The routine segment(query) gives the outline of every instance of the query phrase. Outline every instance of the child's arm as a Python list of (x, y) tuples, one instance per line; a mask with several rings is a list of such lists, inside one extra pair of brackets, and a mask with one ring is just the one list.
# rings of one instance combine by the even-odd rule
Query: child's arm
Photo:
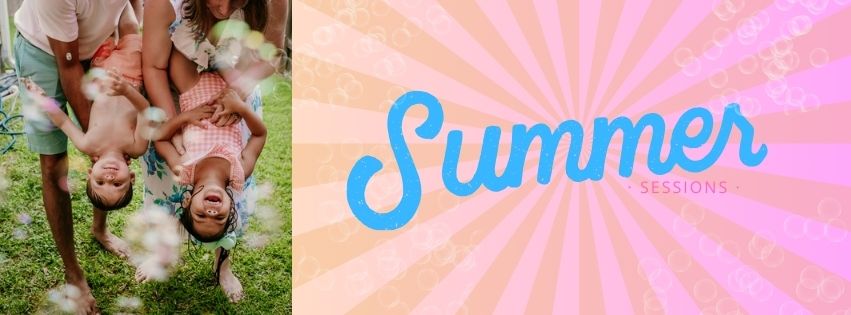
[(40, 109), (45, 112), (53, 124), (62, 130), (75, 146), (83, 153), (89, 155), (89, 145), (84, 134), (80, 128), (70, 120), (66, 113), (61, 110), (58, 103), (45, 95), (43, 89), (27, 78), (22, 79), (31, 99), (32, 97), (36, 104), (40, 104)]
[(179, 171), (178, 166), (180, 166), (180, 156), (174, 146), (169, 139), (163, 140), (154, 142), (155, 149), (160, 156), (164, 158), (171, 171), (176, 175), (179, 175)]
[(251, 134), (246, 145), (241, 154), (241, 158), (245, 175), (247, 177), (251, 175), (255, 166), (257, 160), (263, 149), (266, 139), (267, 130), (261, 118), (248, 107), (233, 90), (228, 90), (220, 97), (218, 101), (224, 108), (223, 112), (227, 113), (231, 112), (239, 114), (244, 120)]
[(141, 94), (141, 93), (128, 82), (121, 77), (116, 71), (109, 71), (109, 89), (108, 94), (112, 96), (123, 96), (128, 99), (137, 111), (144, 112), (150, 105), (148, 101)]

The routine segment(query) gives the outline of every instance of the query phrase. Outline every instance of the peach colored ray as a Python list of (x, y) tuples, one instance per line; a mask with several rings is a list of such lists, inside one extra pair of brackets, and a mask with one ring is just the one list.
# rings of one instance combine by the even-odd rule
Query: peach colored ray
[[(563, 104), (566, 104), (565, 92), (562, 90), (560, 81), (557, 76), (556, 67), (553, 62), (553, 56), (548, 46), (547, 40), (544, 36), (543, 21), (544, 17), (540, 16), (540, 12), (536, 12), (535, 5), (531, 5), (527, 2), (508, 1), (511, 10), (514, 14), (523, 36), (528, 42), (532, 53), (533, 53), (539, 67), (541, 67), (551, 90), (555, 93), (556, 102), (554, 106), (560, 116), (556, 117), (567, 117), (567, 113), (564, 110)], [(527, 46), (519, 45), (512, 45), (519, 48)]]
[(607, 292), (601, 297), (608, 312), (612, 314), (627, 314), (635, 308), (631, 300), (622, 275), (620, 273), (621, 268), (614, 250), (611, 237), (600, 213), (603, 201), (607, 196), (596, 194), (594, 187), (602, 184), (593, 183), (588, 190), (589, 199), (591, 203), (589, 210), (591, 229), (593, 230), (594, 246), (597, 252), (597, 260), (599, 264), (599, 276), (602, 287), (601, 292)]
[[(640, 79), (636, 86), (622, 87), (627, 94), (624, 98), (613, 102), (616, 106), (601, 112), (620, 112), (625, 108), (633, 104), (654, 88), (679, 71), (679, 67), (674, 62), (675, 47), (702, 47), (696, 50), (696, 55), (702, 55), (705, 50), (703, 41), (707, 38), (712, 38), (714, 31), (720, 27), (735, 26), (736, 20), (722, 21), (713, 14), (709, 14), (684, 37), (672, 38), (666, 38), (664, 32), (660, 35), (659, 40), (667, 39), (666, 43), (657, 46), (657, 53), (651, 54), (655, 49), (649, 50), (647, 56), (665, 56), (654, 62), (644, 62), (640, 68), (633, 71), (632, 76)], [(760, 11), (773, 2), (769, 0), (760, 0), (747, 3), (737, 15), (748, 16)], [(683, 24), (678, 23), (673, 25), (693, 25), (693, 22), (683, 21)], [(677, 26), (669, 30), (669, 32), (677, 32)], [(665, 52), (669, 52), (666, 56)]]
[[(492, 234), (496, 231), (512, 231), (524, 217), (537, 216), (544, 210), (543, 203), (551, 198), (555, 192), (555, 186), (544, 187), (532, 185), (526, 187), (537, 187), (532, 194), (525, 194), (519, 192), (530, 189), (524, 187), (511, 195), (518, 197), (501, 203), (497, 207), (478, 217), (471, 223), (458, 232), (453, 234), (449, 241), (453, 244), (462, 244), (466, 246), (475, 246), (476, 250), (486, 251), (491, 249), (478, 246), (484, 240), (486, 235)], [(404, 296), (400, 296), (401, 303), (409, 305), (417, 305), (434, 287), (438, 283), (456, 267), (450, 264), (440, 265), (428, 264), (427, 260), (423, 259), (414, 264), (403, 273), (390, 281), (387, 285), (395, 287), (401, 292), (405, 292)], [(356, 313), (363, 313), (382, 308), (378, 294), (373, 293), (349, 311)], [(423, 284), (424, 277), (432, 279)], [(463, 259), (467, 253), (462, 253), (459, 258)], [(523, 195), (527, 198), (520, 199)]]
[(480, 8), (474, 1), (438, 1), (441, 5), (465, 31), (471, 34), (475, 41), (485, 48), (490, 55), (494, 56), (499, 64), (508, 71), (511, 76), (520, 80), (520, 84), (526, 91), (531, 93), (537, 104), (524, 104), (529, 107), (534, 106), (543, 107), (548, 115), (557, 116), (553, 109), (553, 103), (548, 100), (535, 80), (523, 66), (523, 60), (516, 58), (516, 55), (512, 55), (513, 50), (502, 36), (494, 36), (501, 33), (494, 26), (486, 14), (486, 8)]
[[(618, 197), (611, 199), (616, 217), (623, 218), (631, 217), (640, 228), (639, 234), (629, 233), (631, 235), (643, 234), (660, 255), (670, 256), (672, 252), (681, 253), (690, 253), (693, 248), (686, 247), (671, 235), (663, 225), (662, 227), (648, 211), (652, 211), (646, 207), (634, 196), (618, 185), (606, 185), (603, 190), (609, 195)], [(692, 288), (696, 283), (709, 281), (716, 287), (723, 287), (718, 281), (719, 278), (713, 275), (713, 270), (708, 270), (706, 266), (699, 264), (693, 264), (687, 269), (672, 276), (685, 288)], [(739, 301), (733, 299), (729, 292), (720, 290), (715, 298), (709, 299), (698, 298), (693, 290), (686, 289), (691, 299), (702, 309), (717, 305), (720, 300), (731, 301), (740, 309)], [(664, 268), (665, 272), (660, 273), (655, 279), (651, 277), (657, 286), (666, 286), (672, 273)], [(645, 261), (645, 265), (653, 261)]]
[[(570, 272), (573, 277), (578, 273), (578, 266), (571, 272), (560, 267), (567, 254), (561, 252), (567, 249), (566, 240), (573, 242), (578, 240), (564, 237), (568, 231), (566, 227), (568, 222), (577, 222), (578, 191), (577, 185), (572, 183), (568, 194), (570, 198), (563, 202), (564, 208), (559, 211), (555, 219), (555, 226), (550, 234), (546, 243), (546, 248), (534, 277), (534, 284), (530, 290), (524, 313), (529, 314), (550, 314), (557, 296), (564, 300), (569, 300), (569, 305), (578, 306), (578, 289), (572, 289), (572, 294), (562, 294), (568, 290), (557, 291), (557, 282), (560, 274)], [(573, 311), (578, 310), (574, 307)]]
[[(845, 255), (851, 248), (851, 240), (847, 237), (848, 231), (834, 228), (828, 225), (815, 225), (810, 229), (806, 229), (808, 218), (788, 214), (783, 209), (767, 206), (758, 201), (749, 200), (734, 193), (716, 194), (693, 194), (682, 194), (691, 204), (700, 205), (695, 212), (703, 214), (703, 208), (709, 209), (720, 217), (734, 223), (748, 232), (754, 231), (754, 237), (750, 239), (746, 251), (759, 260), (767, 261), (767, 255), (762, 251), (770, 251), (779, 244), (781, 250), (785, 250), (804, 259), (809, 263), (822, 267), (846, 279), (851, 279), (851, 271), (847, 268), (851, 263), (851, 256)], [(837, 213), (837, 208), (828, 208), (827, 205), (836, 205), (829, 199), (824, 208), (817, 211), (819, 216), (829, 217)], [(665, 180), (684, 180), (680, 176), (667, 175)], [(801, 223), (801, 226), (795, 226), (796, 222)]]
[[(613, 200), (614, 195), (604, 193), (600, 185), (592, 185), (596, 196), (604, 196), (600, 201), (599, 211), (595, 212), (594, 218), (600, 217), (610, 239), (611, 243), (619, 269), (617, 274), (624, 283), (632, 309), (632, 313), (637, 314), (644, 313), (647, 304), (654, 305), (653, 303), (667, 296), (658, 296), (648, 280), (646, 275), (652, 275), (656, 271), (640, 269), (640, 260), (637, 256), (638, 251), (649, 253), (654, 251), (649, 241), (644, 239), (642, 245), (634, 245), (629, 243), (637, 243), (640, 234), (633, 234), (628, 238), (625, 227), (621, 225), (615, 217), (612, 206), (609, 200)], [(688, 298), (687, 291), (679, 282), (673, 285), (677, 296)], [(689, 308), (688, 313), (694, 313), (698, 311), (697, 305), (692, 301), (692, 303), (678, 303), (674, 306)], [(674, 313), (685, 313), (685, 309), (674, 310)], [(657, 252), (657, 259), (662, 258)], [(637, 231), (639, 227), (632, 227)]]
[(579, 90), (582, 91), (579, 95), (579, 103), (580, 105), (578, 115), (581, 119), (589, 112), (586, 93), (588, 89), (591, 64), (593, 58), (595, 42), (597, 38), (598, 22), (600, 17), (601, 1), (580, 1), (579, 9), (581, 13), (579, 17), (579, 41), (577, 49), (579, 50)]
[(546, 227), (536, 229), (535, 233), (527, 248), (521, 255), (521, 260), (511, 275), (510, 281), (502, 292), (494, 311), (505, 314), (521, 314), (529, 305), (530, 295), (536, 288), (536, 281), (531, 275), (541, 273), (540, 267), (545, 265), (544, 256), (551, 246), (549, 241), (556, 235), (562, 235), (568, 209), (565, 205), (570, 202), (563, 197), (574, 195), (575, 186), (566, 187), (567, 181), (563, 179), (559, 182), (560, 187), (555, 191), (564, 191), (563, 195), (556, 196), (548, 207), (556, 210), (554, 216), (544, 220)]
[[(531, 109), (536, 114), (529, 117), (537, 121), (546, 121), (544, 113), (539, 107), (529, 106), (529, 102), (523, 102), (507, 91), (505, 86), (493, 81), (491, 77), (484, 74), (476, 67), (464, 60), (446, 46), (439, 40), (421, 33), (417, 33), (416, 37), (403, 45), (395, 44), (386, 47), (402, 55), (389, 52), (376, 63), (373, 59), (369, 64), (380, 70), (385, 66), (402, 62), (405, 69), (392, 68), (399, 71), (404, 70), (408, 75), (400, 76), (395, 71), (391, 71), (394, 80), (414, 80), (416, 86), (428, 87), (439, 86), (458, 89), (465, 88), (474, 91), (487, 91), (487, 97), (497, 100), (485, 102), (489, 104), (499, 103), (509, 106), (515, 110)], [(339, 49), (347, 49), (355, 44), (350, 42), (369, 33), (372, 25), (388, 26), (393, 25), (404, 27), (410, 20), (390, 9), (386, 15), (372, 18), (371, 25), (354, 25), (339, 28), (345, 32), (352, 30), (356, 32), (342, 34), (337, 43), (351, 43)], [(318, 18), (322, 16), (334, 16), (333, 9), (328, 2), (312, 3), (308, 4), (323, 14), (314, 14)], [(383, 2), (373, 2), (374, 9), (386, 10), (390, 8)], [(475, 92), (479, 97), (472, 98), (466, 95), (462, 95), (465, 100), (479, 100), (483, 98), (480, 92)], [(350, 63), (352, 67), (367, 67), (366, 62)], [(340, 55), (339, 51), (330, 51), (328, 56)], [(302, 13), (309, 13), (313, 10), (304, 9)], [(361, 71), (365, 73), (371, 71), (367, 70)], [(377, 46), (383, 46), (380, 42)]]
[[(756, 258), (751, 255), (742, 255), (736, 244), (748, 242), (753, 239), (758, 239), (761, 244), (768, 244), (768, 240), (755, 235), (751, 235), (750, 231), (716, 214), (712, 210), (700, 208), (704, 215), (702, 220), (695, 227), (708, 238), (705, 243), (712, 243), (710, 248), (716, 248), (715, 252), (719, 254), (723, 251), (727, 257), (718, 259), (734, 262), (740, 262), (751, 268), (758, 273), (765, 279), (799, 303), (820, 314), (851, 306), (851, 298), (844, 301), (835, 301), (839, 304), (808, 300), (795, 293), (802, 288), (799, 284), (799, 274), (789, 273), (789, 270), (802, 270), (812, 263), (784, 249), (784, 258), (781, 264), (784, 268), (777, 268), (766, 266), (765, 260)], [(675, 194), (663, 194), (655, 196), (654, 200), (662, 204), (676, 217), (674, 210), (686, 204), (690, 204), (688, 200)], [(642, 176), (634, 175), (629, 181), (636, 183), (646, 179)], [(848, 287), (848, 281), (828, 272), (824, 272), (835, 277)], [(711, 234), (718, 231), (724, 231), (723, 239)], [(616, 187), (623, 192), (628, 193), (624, 188), (619, 185)], [(649, 196), (643, 198), (650, 200)], [(781, 249), (779, 246), (773, 249)], [(739, 254), (735, 254), (738, 250)]]
[[(691, 8), (681, 2), (677, 5), (672, 5), (670, 1), (660, 0), (654, 0), (650, 5), (643, 18), (621, 60), (614, 63), (616, 71), (611, 80), (603, 91), (601, 100), (596, 107), (602, 109), (607, 108), (614, 94), (620, 90), (628, 77), (643, 58), (647, 51), (651, 49), (659, 34), (663, 33), (675, 13), (684, 11), (698, 13), (703, 11), (699, 10), (691, 11)], [(690, 23), (680, 25), (690, 25)]]
[(590, 114), (595, 105), (592, 101), (597, 91), (604, 65), (607, 58), (611, 53), (612, 41), (618, 29), (625, 5), (624, 0), (616, 0), (612, 1), (604, 1), (600, 2), (600, 14), (596, 28), (595, 41), (592, 58), (590, 62), (590, 71), (586, 85), (588, 89), (584, 89), (585, 93), (582, 97), (582, 103), (588, 105)]
[[(792, 42), (795, 47), (821, 47), (831, 52), (833, 56), (843, 57), (851, 54), (851, 45), (840, 41), (832, 40), (835, 36), (835, 30), (851, 27), (851, 10), (844, 10), (821, 21), (813, 26), (812, 31), (805, 36), (795, 38)], [(709, 99), (718, 91), (711, 84), (709, 78), (700, 82), (692, 85), (679, 93), (659, 102), (647, 104), (641, 103), (639, 98), (629, 100), (621, 103), (621, 107), (616, 107), (613, 112), (620, 112), (629, 106), (630, 111), (654, 112), (665, 114), (685, 108)], [(728, 86), (740, 89), (756, 86), (769, 80), (760, 73), (745, 75), (738, 71), (739, 64), (735, 64), (725, 69), (728, 74)], [(801, 63), (801, 65), (786, 75), (793, 75), (812, 68), (812, 63)], [(650, 76), (646, 82), (661, 80), (665, 78), (656, 79), (656, 76), (667, 76), (672, 74), (667, 72), (660, 72)], [(670, 67), (676, 67), (671, 60)], [(659, 69), (668, 68), (664, 65)], [(831, 71), (830, 68), (822, 71)]]
[(560, 27), (563, 38), (563, 51), (566, 62), (566, 68), (568, 76), (569, 89), (571, 97), (565, 105), (568, 106), (567, 112), (578, 114), (582, 106), (579, 102), (579, 96), (581, 93), (579, 86), (579, 66), (579, 52), (580, 32), (579, 28), (580, 22), (580, 5), (578, 1), (557, 2)]
[(542, 106), (530, 106), (530, 104), (535, 104), (535, 100), (516, 78), (507, 72), (492, 55), (491, 52), (482, 47), (477, 40), (448, 15), (444, 8), (434, 1), (429, 1), (423, 5), (431, 5), (424, 10), (419, 3), (403, 2), (396, 1), (387, 3), (402, 15), (408, 18), (411, 24), (420, 25), (420, 29), (416, 32), (422, 31), (434, 38), (439, 38), (441, 42), (450, 44), (446, 47), (469, 63), (520, 100), (524, 106), (519, 106), (526, 111), (530, 107), (538, 114), (544, 113)]
[[(516, 13), (512, 9), (507, 1), (481, 1), (477, 3), (480, 9), (488, 19), (495, 30), (500, 30), (492, 37), (501, 37), (503, 41), (513, 54), (517, 61), (519, 67), (525, 70), (541, 93), (546, 97), (548, 104), (537, 104), (540, 106), (549, 106), (552, 110), (553, 114), (557, 117), (560, 112), (557, 107), (559, 103), (551, 80), (549, 81), (541, 65), (541, 59), (537, 57), (534, 51), (544, 46), (534, 46), (524, 34), (517, 18)], [(532, 19), (527, 21), (527, 25), (534, 25), (534, 21), (537, 21), (537, 16)], [(528, 4), (524, 7), (528, 8), (531, 13), (532, 8)]]
[[(699, 173), (691, 173), (675, 168), (672, 174), (691, 179), (708, 178), (735, 179), (737, 188), (731, 192), (749, 199), (758, 201), (771, 206), (782, 209), (792, 213), (807, 217), (811, 212), (824, 197), (831, 196), (842, 204), (851, 204), (851, 195), (848, 188), (844, 186), (812, 181), (780, 175), (764, 173), (753, 170), (742, 170), (715, 165), (712, 167)], [(639, 153), (636, 157), (636, 165), (646, 165), (646, 155)], [(837, 217), (845, 222), (851, 222), (851, 213), (846, 212)], [(829, 220), (820, 218), (812, 218), (830, 225)], [(777, 194), (783, 191), (793, 191), (795, 194)], [(840, 229), (847, 229), (847, 227), (833, 226)], [(635, 168), (643, 172), (645, 168)]]
[[(317, 244), (307, 244), (296, 239), (293, 248), (295, 266), (305, 265), (297, 275), (306, 275), (313, 280), (294, 288), (294, 301), (302, 299), (313, 308), (310, 313), (335, 314), (346, 312), (368, 297), (377, 298), (381, 290), (395, 289), (399, 293), (408, 294), (420, 282), (432, 286), (432, 281), (436, 282), (440, 278), (421, 270), (433, 265), (445, 268), (456, 265), (470, 268), (476, 264), (477, 250), (475, 246), (481, 240), (483, 231), (487, 231), (488, 222), (502, 219), (496, 214), (501, 213), (505, 215), (519, 205), (528, 207), (535, 197), (540, 197), (544, 187), (527, 185), (517, 190), (482, 195), (466, 200), (463, 205), (432, 220), (395, 231), (368, 231), (363, 237), (387, 237), (386, 241), (376, 240), (376, 244), (339, 266), (326, 267), (322, 261), (306, 254), (306, 250), (313, 247), (330, 245), (325, 240)], [(386, 306), (410, 309), (413, 305), (400, 297), (388, 302)], [(326, 303), (327, 296), (337, 297), (336, 303)], [(393, 235), (397, 237), (368, 235), (366, 234)], [(381, 298), (386, 300), (386, 295), (381, 293)], [(384, 309), (384, 306), (378, 305), (376, 309)], [(294, 283), (302, 282), (294, 277)], [(321, 272), (322, 276), (314, 276)]]
[[(594, 247), (594, 237), (591, 224), (590, 211), (593, 209), (599, 209), (598, 205), (593, 201), (588, 198), (581, 198), (579, 212), (580, 224), (579, 239), (580, 243), (579, 254), (579, 269), (580, 273), (579, 278), (580, 288), (579, 297), (580, 301), (579, 305), (580, 313), (585, 314), (602, 314), (606, 313), (606, 309), (604, 305), (603, 293), (599, 266), (599, 259)], [(584, 186), (580, 186), (580, 194), (589, 191), (588, 187)]]
[(637, 1), (625, 1), (611, 39), (611, 46), (606, 57), (603, 62), (599, 78), (595, 81), (591, 81), (594, 92), (589, 94), (588, 99), (588, 103), (595, 107), (601, 106), (600, 99), (606, 88), (600, 88), (609, 86), (622, 60), (629, 57), (626, 55), (628, 47), (639, 33), (637, 32), (642, 24), (645, 15), (650, 7), (652, 0), (641, 0)]
[[(392, 239), (406, 229), (391, 231), (373, 231), (365, 228), (355, 217), (348, 217), (341, 217), (341, 221), (299, 234), (294, 234), (293, 241), (305, 246), (305, 252), (323, 263), (323, 270), (315, 273), (313, 277), (293, 280), (293, 286), (297, 287), (320, 276), (325, 272), (333, 269), (346, 262), (358, 257), (375, 246), (379, 242)], [(419, 211), (408, 224), (414, 225), (433, 221), (444, 216), (447, 212), (462, 209), (461, 205), (447, 205), (441, 196), (457, 199), (461, 197), (444, 195), (440, 189), (431, 189), (443, 182), (437, 179), (440, 175), (439, 169), (435, 168), (425, 174), (430, 174), (432, 180), (421, 179), (423, 183), (429, 184), (429, 192), (423, 196), (419, 209), (427, 209), (427, 211)], [(528, 171), (535, 169), (537, 160), (524, 166), (524, 181), (529, 178), (534, 178), (536, 174)], [(488, 196), (486, 189), (482, 188), (473, 194), (479, 198), (484, 198)], [(395, 197), (383, 201), (382, 205), (394, 205), (399, 201)], [(345, 232), (345, 238), (335, 238), (341, 231)], [(338, 204), (348, 207), (344, 199), (340, 199)], [(535, 186), (531, 183), (524, 183), (528, 186)], [(475, 166), (471, 161), (467, 166)], [(340, 193), (340, 198), (345, 198), (344, 194)], [(330, 243), (336, 239), (337, 243)], [(398, 177), (394, 174), (389, 176)], [(370, 191), (368, 186), (368, 196)], [(296, 272), (298, 268), (294, 268)]]
[(548, 30), (544, 33), (545, 39), (545, 43), (552, 61), (557, 80), (557, 85), (563, 94), (560, 97), (561, 103), (559, 104), (560, 110), (565, 116), (561, 117), (575, 117), (573, 106), (569, 106), (569, 102), (573, 99), (570, 89), (571, 84), (568, 72), (567, 60), (564, 53), (566, 44), (562, 39), (564, 38), (561, 27), (561, 20), (557, 5), (557, 1), (551, 0), (534, 0), (532, 3), (536, 10), (541, 30)]
[[(326, 69), (327, 73), (311, 84), (309, 88), (297, 88), (292, 98), (297, 99), (310, 100), (315, 103), (331, 103), (335, 105), (372, 111), (380, 113), (386, 118), (386, 113), (395, 101), (406, 92), (418, 89), (416, 84), (404, 86), (400, 85), (407, 83), (398, 81), (394, 83), (350, 69), (343, 65), (333, 64), (307, 55), (301, 58), (313, 62), (318, 67)], [(484, 107), (470, 105), (483, 98), (472, 98), (461, 104), (454, 101), (464, 95), (461, 91), (453, 91), (449, 90), (444, 94), (432, 84), (428, 91), (440, 100), (443, 107), (446, 120), (456, 122), (462, 125), (475, 127), (490, 124), (509, 125), (508, 121), (501, 117), (514, 117), (534, 114), (526, 110), (507, 108), (501, 105)], [(418, 85), (419, 90), (427, 86)], [(330, 91), (323, 95), (321, 91)], [(339, 87), (342, 81), (344, 87)], [(346, 92), (347, 88), (352, 91)]]
[[(508, 285), (510, 278), (521, 277), (529, 270), (525, 269), (519, 269), (520, 258), (530, 252), (535, 251), (540, 257), (541, 249), (531, 240), (542, 237), (549, 231), (553, 224), (553, 218), (558, 211), (557, 205), (563, 198), (555, 196), (547, 201), (547, 205), (539, 204), (542, 209), (524, 217), (514, 231), (508, 231), (501, 233), (495, 228), (478, 246), (485, 249), (482, 255), (477, 258), (490, 263), (469, 272), (465, 272), (457, 269), (450, 272), (417, 306), (415, 312), (425, 307), (455, 298), (463, 300), (463, 312), (471, 314), (492, 314), (506, 309), (496, 308), (496, 301), (509, 289)], [(552, 192), (560, 192), (565, 191), (567, 181), (559, 181)], [(466, 286), (473, 286), (468, 294), (459, 295), (453, 288), (461, 288)], [(450, 307), (445, 313), (453, 313), (462, 311)], [(512, 296), (500, 302), (507, 302), (518, 297)], [(527, 291), (520, 291), (521, 294)]]
[[(763, 69), (766, 63), (764, 56), (772, 57), (775, 51), (784, 51), (788, 48), (788, 56), (783, 58), (784, 63), (792, 64), (793, 59), (791, 55), (800, 56), (801, 60), (809, 60), (808, 56), (809, 50), (803, 51), (799, 54), (795, 49), (802, 50), (800, 46), (793, 47), (791, 43), (785, 40), (786, 24), (776, 22), (759, 33), (759, 37), (772, 39), (771, 42), (765, 41), (760, 45), (751, 44), (747, 45), (742, 45), (736, 34), (749, 23), (740, 23), (738, 29), (734, 29), (732, 34), (724, 38), (716, 38), (707, 44), (714, 46), (714, 41), (725, 43), (723, 47), (712, 48), (703, 55), (696, 59), (702, 70), (699, 74), (692, 76), (685, 75), (682, 71), (671, 76), (663, 83), (655, 87), (636, 102), (630, 105), (626, 112), (643, 112), (649, 107), (663, 102), (677, 93), (683, 93), (689, 88), (708, 85), (712, 87), (710, 79), (717, 76), (716, 72), (722, 75), (726, 81), (730, 74), (751, 79), (766, 80), (766, 74), (760, 69), (741, 71), (750, 62), (762, 63)], [(795, 12), (775, 12), (776, 6), (759, 13), (777, 20), (791, 19)], [(736, 89), (741, 87), (730, 82), (715, 83), (720, 87), (714, 89), (716, 94), (729, 94), (728, 89)], [(693, 94), (694, 97), (707, 97), (703, 99), (698, 98), (690, 99), (688, 104), (682, 103), (682, 107), (708, 100), (710, 96)], [(759, 88), (739, 94), (744, 95), (765, 95), (764, 91)], [(837, 67), (832, 64), (821, 71), (839, 73), (848, 71), (838, 71)], [(826, 12), (820, 15), (820, 19), (830, 16), (839, 10), (832, 8)], [(821, 89), (830, 91), (828, 85)], [(819, 92), (813, 92), (817, 95), (822, 96)], [(719, 54), (710, 58), (711, 54)], [(814, 85), (809, 81), (807, 85)], [(824, 83), (819, 80), (814, 82)]]

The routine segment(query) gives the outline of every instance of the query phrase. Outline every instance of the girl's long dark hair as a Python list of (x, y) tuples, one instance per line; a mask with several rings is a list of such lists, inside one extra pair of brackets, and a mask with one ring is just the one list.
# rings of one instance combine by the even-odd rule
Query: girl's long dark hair
[[(214, 242), (223, 238), (226, 234), (234, 232), (236, 228), (238, 220), (238, 213), (236, 210), (236, 203), (233, 197), (233, 193), (229, 188), (225, 189), (227, 194), (231, 201), (231, 204), (228, 217), (223, 230), (215, 235), (203, 237), (198, 234), (193, 225), (190, 211), (191, 201), (195, 194), (196, 189), (193, 187), (189, 189), (190, 194), (189, 201), (179, 217), (179, 220), (181, 224), (188, 233), (197, 240), (201, 242)], [(221, 266), (229, 255), (229, 250), (222, 248), (221, 254), (219, 256), (216, 263), (215, 278), (218, 284)], [(230, 187), (229, 179), (226, 183), (226, 187)], [(203, 190), (203, 185), (196, 190), (199, 191)]]
[[(188, 20), (189, 24), (193, 29), (196, 35), (196, 39), (206, 37), (208, 33), (218, 20), (212, 14), (205, 4), (205, 0), (184, 0), (183, 5), (183, 18)], [(252, 30), (264, 32), (268, 19), (268, 0), (242, 0), (246, 2), (242, 9), (245, 17), (245, 21)], [(233, 2), (238, 0), (230, 0)]]

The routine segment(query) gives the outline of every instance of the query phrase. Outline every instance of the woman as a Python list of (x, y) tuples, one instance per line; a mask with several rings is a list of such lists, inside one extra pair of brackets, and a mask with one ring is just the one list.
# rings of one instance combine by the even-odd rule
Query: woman
[[(262, 105), (256, 83), (275, 72), (276, 66), (275, 62), (242, 62), (238, 64), (250, 64), (248, 68), (217, 69), (213, 61), (218, 51), (217, 42), (211, 31), (215, 24), (230, 17), (241, 18), (253, 29), (262, 31), (265, 27), (270, 14), (266, 0), (187, 0), (183, 1), (149, 0), (145, 2), (143, 25), (143, 72), (146, 89), (151, 102), (164, 111), (167, 119), (174, 117), (177, 111), (173, 94), (168, 82), (183, 80), (172, 76), (180, 71), (168, 71), (173, 67), (195, 67), (197, 71), (218, 71), (255, 112), (259, 112)], [(152, 146), (143, 158), (143, 169), (145, 173), (145, 206), (160, 205), (174, 212), (181, 203), (183, 190), (174, 180), (175, 176)], [(218, 282), (230, 300), (235, 303), (243, 297), (242, 286), (231, 270), (230, 261), (226, 251), (218, 247), (216, 254)], [(253, 209), (254, 200), (247, 200), (246, 196), (253, 196), (254, 182), (253, 176), (246, 180), (244, 194), (235, 198), (238, 213), (243, 214), (248, 209)], [(215, 123), (221, 126), (237, 123), (241, 119), (238, 115), (217, 111)], [(173, 137), (173, 142), (179, 154), (185, 153), (180, 135)], [(247, 222), (247, 215), (239, 215), (239, 232), (243, 231)], [(250, 134), (243, 126), (242, 134), (246, 137)], [(137, 273), (137, 279), (144, 280), (144, 276)], [(194, 61), (187, 66), (186, 59)], [(270, 34), (277, 37), (283, 34)], [(234, 84), (238, 80), (242, 84)]]

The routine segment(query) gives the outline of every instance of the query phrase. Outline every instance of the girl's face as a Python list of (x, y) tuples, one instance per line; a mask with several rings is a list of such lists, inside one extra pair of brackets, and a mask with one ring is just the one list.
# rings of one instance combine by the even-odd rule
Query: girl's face
[(228, 19), (233, 12), (240, 8), (244, 7), (248, 0), (206, 0), (206, 5), (212, 14), (216, 19), (221, 20)]
[(199, 187), (201, 191), (195, 191), (192, 197), (189, 209), (194, 230), (200, 235), (206, 237), (220, 234), (226, 225), (230, 212), (232, 201), (223, 187), (212, 185), (206, 185)]

